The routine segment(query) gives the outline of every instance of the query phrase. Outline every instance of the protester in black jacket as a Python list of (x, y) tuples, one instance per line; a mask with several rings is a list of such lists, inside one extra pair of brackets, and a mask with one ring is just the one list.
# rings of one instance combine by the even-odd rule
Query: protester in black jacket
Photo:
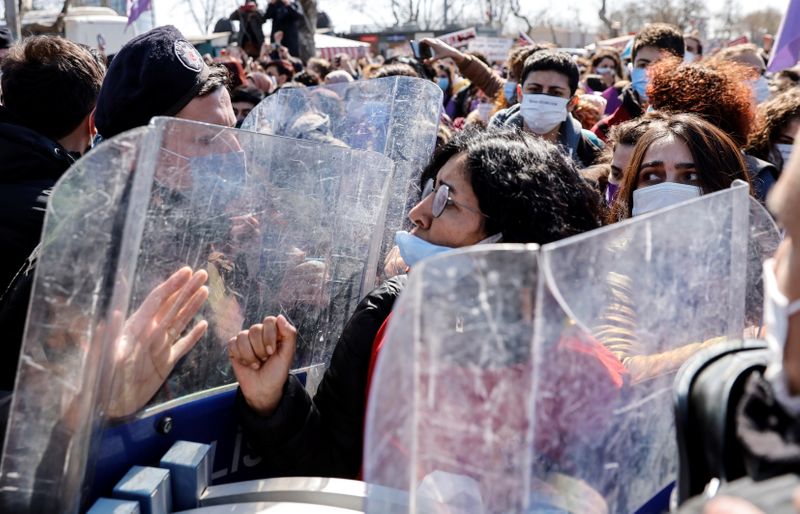
[[(553, 145), (523, 132), (496, 129), (485, 131), (466, 130), (439, 149), (422, 175), (423, 198), (408, 214), (415, 227), (410, 233), (398, 233), (399, 250), (406, 264), (413, 268), (419, 258), (450, 248), (497, 241), (546, 243), (599, 227), (601, 198), (579, 177), (573, 163)], [(339, 338), (333, 357), (313, 400), (294, 377), (287, 377), (294, 351), (296, 331), (283, 316), (267, 318), (229, 341), (229, 354), (240, 385), (237, 407), (247, 442), (264, 458), (271, 475), (357, 477), (361, 464), (364, 421), (370, 363), (375, 340), (405, 282), (405, 275), (389, 280), (362, 300)]]
[[(291, 56), (299, 56), (299, 32), (298, 23), (303, 19), (304, 15), (302, 8), (295, 0), (271, 0), (265, 14), (265, 20), (272, 19), (272, 25), (271, 38), (273, 42), (281, 44), (288, 49)], [(278, 32), (282, 32), (282, 38), (275, 38)]]
[[(4, 291), (39, 241), (50, 191), (61, 176), (77, 158), (88, 149), (95, 132), (92, 114), (102, 81), (105, 69), (88, 50), (63, 38), (53, 37), (37, 37), (26, 40), (24, 45), (13, 48), (2, 64), (3, 105), (0, 109), (0, 211), (0, 246), (4, 249), (0, 258), (0, 296)], [(52, 95), (53, 88), (59, 91), (58, 95)]]
[[(3, 438), (10, 397), (9, 391), (13, 389), (30, 290), (30, 274), (25, 274), (26, 260), (36, 247), (40, 238), (49, 196), (58, 179), (89, 146), (95, 133), (92, 113), (106, 67), (88, 50), (63, 38), (41, 36), (27, 39), (25, 43), (3, 52), (2, 75), (3, 104), (0, 108), (0, 249), (0, 331), (4, 338), (0, 363), (0, 400), (0, 439)], [(18, 275), (25, 275), (24, 284), (13, 294), (7, 291), (11, 282)], [(5, 42), (7, 35), (0, 38)]]
[(266, 20), (262, 11), (258, 10), (256, 0), (246, 0), (245, 4), (232, 13), (229, 18), (240, 23), (236, 39), (238, 46), (250, 56), (255, 59), (259, 57), (264, 40), (264, 36), (262, 26)]

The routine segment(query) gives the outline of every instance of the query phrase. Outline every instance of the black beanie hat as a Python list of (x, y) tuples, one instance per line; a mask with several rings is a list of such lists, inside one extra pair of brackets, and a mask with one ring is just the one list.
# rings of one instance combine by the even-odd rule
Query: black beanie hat
[(209, 70), (201, 55), (182, 35), (174, 26), (162, 26), (135, 37), (119, 50), (110, 65), (97, 100), (95, 122), (99, 133), (105, 138), (110, 138), (117, 134), (139, 126), (147, 125), (153, 116), (173, 116), (195, 98), (209, 75)]

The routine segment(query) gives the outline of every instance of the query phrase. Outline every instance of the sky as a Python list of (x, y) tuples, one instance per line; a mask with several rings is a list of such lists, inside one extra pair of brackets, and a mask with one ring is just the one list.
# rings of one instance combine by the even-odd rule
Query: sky
[[(521, 0), (522, 7), (530, 5), (530, 11), (537, 11), (544, 5), (549, 3), (554, 17), (567, 20), (574, 16), (573, 4), (577, 3), (583, 25), (590, 26), (600, 24), (597, 15), (599, 0), (576, 0), (572, 3), (560, 2), (550, 2), (546, 0)], [(349, 32), (352, 25), (370, 25), (374, 23), (371, 17), (353, 9), (351, 0), (318, 0), (319, 9), (326, 11), (331, 18), (336, 32)], [(198, 34), (198, 29), (187, 9), (186, 5), (190, 0), (155, 0), (156, 24), (173, 23), (186, 34)], [(735, 0), (743, 13), (767, 7), (774, 7), (782, 12), (786, 10), (790, 0)], [(388, 0), (368, 0), (369, 11), (374, 19), (383, 20), (390, 26), (392, 19)], [(725, 0), (706, 0), (706, 11), (715, 15), (724, 9)], [(222, 5), (237, 6), (236, 0), (218, 0), (221, 12), (232, 10), (229, 6), (227, 9)], [(609, 10), (613, 10), (615, 0), (608, 0), (607, 5)], [(259, 0), (259, 5), (264, 7), (268, 0)], [(193, 0), (197, 5), (203, 0)]]

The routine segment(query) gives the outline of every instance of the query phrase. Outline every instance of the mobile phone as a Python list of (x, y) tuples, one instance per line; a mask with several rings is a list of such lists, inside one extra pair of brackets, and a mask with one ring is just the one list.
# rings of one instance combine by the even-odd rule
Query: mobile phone
[(585, 80), (588, 87), (595, 91), (602, 91), (606, 89), (602, 76), (594, 74), (592, 75), (588, 75)]
[(433, 57), (433, 53), (431, 47), (424, 43), (419, 41), (414, 40), (410, 40), (409, 43), (411, 47), (414, 57), (418, 60), (422, 60), (429, 59)]

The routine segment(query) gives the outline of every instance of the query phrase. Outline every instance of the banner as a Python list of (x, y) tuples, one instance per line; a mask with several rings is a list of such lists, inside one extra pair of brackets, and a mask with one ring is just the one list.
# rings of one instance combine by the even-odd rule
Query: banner
[(470, 40), (477, 37), (477, 33), (475, 27), (471, 27), (466, 29), (438, 36), (439, 39), (456, 48), (462, 48), (466, 46)]
[(794, 66), (800, 57), (800, 0), (791, 0), (783, 19), (773, 48), (771, 57), (768, 66), (769, 71), (776, 72)]
[(490, 62), (504, 62), (507, 58), (509, 52), (513, 45), (513, 40), (504, 38), (486, 37), (481, 36), (469, 40), (468, 45), (468, 50), (474, 52), (479, 52), (485, 55)]

